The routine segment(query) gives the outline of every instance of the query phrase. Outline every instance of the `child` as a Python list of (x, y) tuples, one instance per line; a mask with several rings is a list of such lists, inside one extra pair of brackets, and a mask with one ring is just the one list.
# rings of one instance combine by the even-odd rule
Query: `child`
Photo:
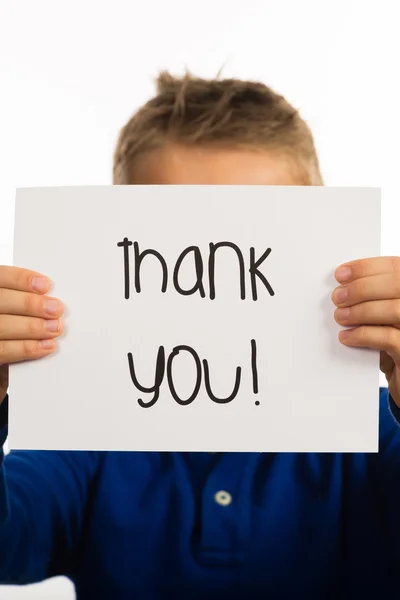
[[(185, 599), (355, 599), (369, 592), (381, 600), (398, 597), (400, 590), (400, 522), (397, 515), (400, 498), (400, 258), (384, 257), (355, 261), (336, 270), (339, 285), (333, 293), (332, 318), (352, 329), (340, 340), (347, 345), (368, 347), (381, 350), (381, 366), (390, 388), (380, 390), (380, 450), (378, 454), (143, 453), (97, 452), (12, 452), (4, 459), (0, 477), (0, 582), (24, 584), (63, 574), (74, 582), (78, 600)], [(187, 75), (178, 80), (164, 73), (159, 78), (157, 95), (136, 113), (121, 132), (114, 158), (114, 184), (200, 184), (323, 185), (311, 132), (296, 111), (285, 100), (260, 83), (231, 80), (201, 80)], [(57, 336), (62, 332), (62, 302), (46, 295), (50, 288), (49, 280), (24, 269), (0, 266), (0, 397), (6, 396), (7, 363), (43, 357), (54, 350)], [(7, 437), (7, 396), (0, 409), (1, 445)], [(324, 401), (324, 390), (311, 390)], [(32, 403), (40, 390), (32, 390)]]

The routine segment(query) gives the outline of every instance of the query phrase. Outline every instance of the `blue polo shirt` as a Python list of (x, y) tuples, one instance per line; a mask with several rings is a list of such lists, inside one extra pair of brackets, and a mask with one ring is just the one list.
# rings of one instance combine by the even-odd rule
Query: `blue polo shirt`
[[(0, 479), (0, 582), (18, 584), (37, 582), (55, 575), (67, 575), (75, 585), (78, 600), (134, 599), (157, 600), (315, 599), (340, 600), (375, 597), (380, 600), (400, 598), (400, 432), (398, 411), (389, 398), (387, 389), (380, 389), (380, 450), (378, 454), (286, 454), (228, 453), (224, 454), (19, 451), (12, 452), (4, 459)], [(1, 410), (3, 444), (6, 437), (7, 403)]]

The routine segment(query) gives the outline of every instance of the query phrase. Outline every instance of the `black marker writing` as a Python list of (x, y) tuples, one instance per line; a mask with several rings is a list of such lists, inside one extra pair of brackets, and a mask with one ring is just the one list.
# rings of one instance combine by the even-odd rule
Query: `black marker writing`
[[(205, 293), (203, 283), (202, 281), (204, 268), (203, 267), (203, 262), (200, 250), (197, 246), (190, 246), (183, 251), (179, 256), (174, 269), (173, 277), (173, 281), (175, 288), (180, 294), (185, 295), (189, 295), (193, 294), (198, 290), (200, 293), (200, 295), (203, 299), (205, 297)], [(188, 290), (183, 290), (180, 286), (178, 278), (179, 270), (184, 259), (190, 252), (194, 253), (195, 268), (196, 274), (196, 282), (192, 288)]]
[[(196, 398), (200, 390), (202, 379), (202, 364), (204, 371), (204, 380), (205, 390), (209, 398), (214, 402), (220, 404), (226, 404), (235, 399), (240, 390), (242, 369), (240, 366), (236, 367), (236, 372), (234, 385), (231, 394), (224, 398), (220, 398), (215, 395), (212, 390), (210, 380), (210, 371), (207, 358), (201, 361), (196, 351), (188, 345), (180, 345), (173, 348), (168, 357), (167, 364), (165, 362), (165, 351), (163, 346), (160, 346), (157, 355), (155, 370), (154, 386), (146, 387), (139, 383), (136, 374), (132, 353), (128, 353), (128, 360), (131, 379), (135, 387), (140, 391), (146, 393), (154, 393), (153, 397), (146, 403), (139, 397), (138, 402), (142, 408), (149, 408), (155, 405), (160, 396), (160, 389), (164, 379), (165, 369), (167, 374), (167, 382), (172, 397), (179, 405), (184, 406), (191, 404)], [(179, 353), (184, 351), (187, 352), (193, 357), (196, 369), (196, 377), (192, 394), (186, 399), (181, 399), (177, 393), (173, 375), (173, 362)], [(256, 342), (253, 338), (251, 341), (251, 362), (253, 386), (253, 393), (258, 395), (258, 383)], [(258, 400), (255, 405), (259, 405)]]
[(130, 293), (130, 276), (129, 253), (129, 246), (132, 246), (132, 242), (125, 237), (122, 242), (118, 242), (116, 246), (124, 248), (124, 270), (125, 292), (125, 299), (129, 299)]
[[(181, 345), (176, 347), (175, 347), (169, 356), (167, 363), (167, 377), (170, 390), (171, 394), (176, 402), (182, 406), (188, 405), (197, 397), (201, 384), (202, 375), (201, 368), (201, 363), (199, 358), (197, 354), (193, 349), (188, 346)], [(186, 351), (190, 353), (193, 357), (195, 362), (197, 374), (196, 377), (196, 381), (193, 392), (187, 400), (183, 400), (177, 395), (172, 375), (172, 363), (174, 358), (178, 355), (180, 351)]]
[[(181, 252), (173, 268), (173, 286), (180, 295), (187, 296), (192, 295), (198, 292), (202, 298), (206, 297), (203, 280), (204, 272), (203, 258), (199, 247), (194, 245), (188, 247)], [(167, 290), (169, 277), (167, 262), (160, 252), (154, 249), (139, 250), (139, 245), (137, 241), (133, 242), (126, 237), (122, 241), (117, 243), (117, 247), (123, 247), (124, 273), (124, 295), (127, 300), (130, 296), (130, 274), (129, 245), (134, 247), (134, 273), (135, 291), (140, 294), (142, 290), (140, 277), (143, 259), (150, 254), (159, 261), (162, 271), (161, 290), (164, 294)], [(246, 270), (244, 257), (239, 247), (232, 242), (224, 241), (209, 244), (208, 269), (209, 299), (214, 300), (216, 296), (216, 258), (217, 250), (224, 248), (229, 248), (234, 251), (238, 259), (239, 275), (239, 293), (242, 300), (246, 299)], [(260, 267), (271, 253), (271, 248), (268, 248), (257, 260), (255, 254), (255, 247), (250, 247), (249, 252), (249, 267), (247, 271), (250, 275), (251, 296), (253, 301), (258, 301), (257, 280), (262, 281), (270, 296), (274, 296), (275, 292), (264, 274), (260, 271)], [(191, 253), (193, 257), (196, 279), (194, 285), (189, 289), (183, 289), (179, 281), (179, 274), (183, 261)]]
[(241, 375), (241, 367), (236, 367), (236, 376), (235, 381), (234, 388), (232, 392), (228, 397), (224, 398), (218, 398), (213, 394), (210, 383), (210, 379), (208, 363), (207, 359), (204, 359), (203, 362), (204, 370), (205, 386), (207, 393), (211, 400), (219, 404), (225, 404), (231, 402), (236, 396), (238, 392), (240, 387)]
[(161, 265), (163, 273), (162, 285), (161, 286), (161, 290), (164, 294), (167, 290), (168, 274), (168, 270), (166, 262), (162, 255), (158, 251), (151, 249), (144, 250), (143, 252), (140, 252), (138, 243), (135, 240), (134, 244), (135, 266), (135, 288), (137, 293), (141, 293), (140, 276), (140, 270), (141, 264), (145, 256), (152, 255), (156, 257), (159, 261)]
[(137, 379), (135, 371), (132, 353), (128, 353), (128, 360), (130, 373), (132, 381), (136, 388), (145, 393), (150, 393), (154, 392), (154, 396), (150, 401), (146, 403), (140, 398), (138, 400), (139, 405), (143, 408), (147, 408), (153, 406), (157, 401), (159, 397), (160, 389), (164, 377), (165, 367), (165, 354), (164, 347), (160, 346), (157, 355), (155, 373), (155, 381), (154, 386), (150, 387), (142, 386)]
[[(142, 385), (138, 380), (132, 353), (128, 353), (128, 362), (131, 379), (135, 387), (141, 392), (154, 395), (146, 402), (139, 397), (138, 402), (142, 408), (149, 408), (155, 405), (160, 396), (160, 390), (166, 372), (166, 380), (172, 397), (179, 405), (184, 406), (191, 404), (196, 398), (200, 390), (204, 373), (204, 382), (205, 392), (212, 401), (218, 404), (227, 404), (237, 397), (242, 383), (242, 367), (237, 365), (233, 389), (230, 394), (222, 398), (215, 395), (211, 387), (209, 363), (205, 357), (202, 361), (195, 350), (187, 345), (180, 345), (173, 348), (166, 363), (165, 350), (163, 346), (159, 347), (155, 366), (154, 385), (147, 387)], [(208, 269), (209, 298), (213, 301), (216, 297), (216, 258), (217, 250), (224, 248), (230, 248), (236, 254), (239, 270), (239, 293), (242, 300), (246, 299), (246, 271), (250, 275), (251, 296), (253, 301), (258, 301), (258, 294), (257, 283), (261, 281), (271, 297), (276, 294), (260, 267), (272, 251), (269, 247), (257, 260), (255, 248), (250, 246), (249, 259), (249, 267), (247, 271), (244, 257), (239, 247), (231, 242), (223, 241), (209, 244)], [(182, 296), (189, 296), (198, 292), (201, 298), (206, 298), (206, 292), (204, 286), (204, 265), (200, 247), (193, 245), (186, 248), (181, 252), (176, 261), (173, 270), (172, 281), (174, 289)], [(124, 299), (129, 299), (131, 294), (130, 277), (130, 266), (129, 247), (133, 245), (134, 263), (134, 288), (137, 293), (141, 293), (141, 270), (144, 257), (151, 255), (157, 259), (162, 271), (161, 292), (166, 293), (169, 281), (167, 260), (156, 249), (147, 249), (140, 251), (138, 241), (132, 242), (126, 237), (116, 245), (123, 248), (124, 282)], [(193, 359), (196, 369), (196, 377), (191, 395), (186, 399), (182, 399), (177, 393), (173, 375), (173, 362), (180, 352), (189, 352)], [(191, 254), (194, 267), (195, 279), (193, 286), (189, 289), (183, 288), (179, 279), (180, 270), (184, 261)], [(257, 365), (257, 348), (256, 341), (251, 339), (251, 357), (250, 361), (252, 377), (252, 390), (254, 394), (258, 394), (259, 388)], [(258, 406), (260, 402), (258, 400), (254, 403)]]
[(257, 361), (257, 347), (256, 342), (253, 338), (251, 341), (251, 362), (253, 381), (253, 392), (254, 394), (258, 394), (258, 382)]
[(215, 254), (217, 249), (223, 247), (227, 247), (231, 248), (236, 252), (239, 262), (239, 273), (240, 291), (240, 295), (241, 299), (245, 299), (245, 266), (243, 256), (238, 246), (230, 242), (220, 242), (216, 244), (212, 243), (209, 244), (210, 249), (208, 270), (209, 270), (210, 299), (215, 299)]
[(253, 300), (257, 301), (257, 292), (256, 275), (263, 282), (269, 293), (272, 297), (274, 295), (274, 291), (265, 277), (258, 269), (262, 262), (268, 257), (271, 252), (271, 248), (268, 248), (256, 262), (255, 259), (255, 250), (252, 246), (250, 249), (250, 266), (249, 273), (250, 271), (252, 294)]

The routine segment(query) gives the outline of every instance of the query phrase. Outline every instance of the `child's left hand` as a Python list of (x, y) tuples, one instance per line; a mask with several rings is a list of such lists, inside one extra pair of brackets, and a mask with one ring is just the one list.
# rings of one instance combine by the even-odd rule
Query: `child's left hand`
[(353, 329), (341, 331), (338, 338), (345, 346), (362, 347), (380, 350), (380, 369), (385, 375), (388, 382), (389, 391), (397, 406), (400, 407), (400, 257), (376, 257), (378, 258), (363, 259), (346, 263), (337, 268), (334, 276), (341, 285), (334, 290), (332, 297), (334, 304), (338, 307), (335, 311), (335, 319), (339, 324)]

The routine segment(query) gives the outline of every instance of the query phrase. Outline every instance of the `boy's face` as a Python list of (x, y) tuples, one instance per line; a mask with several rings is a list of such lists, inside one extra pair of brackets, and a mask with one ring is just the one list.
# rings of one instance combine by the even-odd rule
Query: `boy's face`
[(294, 164), (278, 153), (263, 151), (254, 152), (246, 149), (231, 149), (211, 147), (188, 147), (171, 144), (162, 149), (156, 150), (137, 159), (130, 177), (130, 184), (157, 185), (283, 185), (304, 185), (296, 171)]

